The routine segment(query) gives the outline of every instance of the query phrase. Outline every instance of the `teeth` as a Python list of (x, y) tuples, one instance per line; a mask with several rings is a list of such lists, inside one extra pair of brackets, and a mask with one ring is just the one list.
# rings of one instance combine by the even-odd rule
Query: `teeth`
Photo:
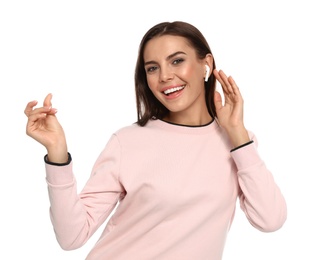
[(164, 93), (164, 94), (168, 95), (169, 94), (183, 89), (185, 86), (179, 86), (181, 87), (177, 87), (165, 90)]

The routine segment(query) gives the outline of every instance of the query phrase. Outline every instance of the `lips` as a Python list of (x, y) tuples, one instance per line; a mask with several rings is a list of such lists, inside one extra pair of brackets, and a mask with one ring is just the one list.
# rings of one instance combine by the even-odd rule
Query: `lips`
[(167, 90), (163, 91), (163, 95), (164, 94), (168, 96), (172, 94), (180, 91), (184, 89), (185, 87), (185, 85), (183, 85), (181, 86), (176, 87), (165, 89)]

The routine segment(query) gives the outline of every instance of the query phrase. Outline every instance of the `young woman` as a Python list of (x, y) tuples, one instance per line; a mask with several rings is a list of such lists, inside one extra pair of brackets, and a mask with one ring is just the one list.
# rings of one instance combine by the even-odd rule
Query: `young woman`
[[(191, 260), (222, 259), (224, 244), (235, 213), (236, 202), (239, 197), (241, 207), (250, 223), (259, 230), (269, 232), (279, 229), (286, 220), (286, 204), (283, 196), (272, 175), (258, 154), (256, 137), (245, 128), (243, 117), (243, 99), (233, 78), (226, 76), (224, 72), (216, 69), (213, 55), (207, 42), (197, 28), (185, 22), (164, 22), (156, 25), (145, 34), (140, 45), (135, 75), (138, 121), (115, 132), (96, 161), (90, 177), (82, 191), (78, 195), (75, 179), (72, 170), (72, 160), (67, 148), (66, 140), (63, 130), (56, 117), (57, 110), (52, 107), (50, 93), (45, 99), (42, 107), (36, 108), (37, 101), (29, 102), (24, 110), (28, 118), (27, 134), (46, 147), (48, 153), (45, 157), (46, 171), (51, 207), (51, 218), (58, 241), (63, 249), (69, 250), (81, 247), (107, 218), (118, 203), (118, 207), (108, 222), (102, 235), (86, 259), (93, 260), (113, 259), (150, 260)], [(215, 89), (216, 80), (221, 84), (225, 100), (222, 104), (222, 97)]]

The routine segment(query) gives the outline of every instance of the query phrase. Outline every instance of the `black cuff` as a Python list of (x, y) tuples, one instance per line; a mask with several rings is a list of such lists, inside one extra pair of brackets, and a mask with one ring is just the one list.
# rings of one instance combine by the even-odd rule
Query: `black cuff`
[(245, 146), (250, 144), (254, 142), (252, 139), (251, 141), (250, 141), (239, 146), (232, 149), (231, 150), (230, 152), (232, 152)]
[(65, 166), (71, 163), (72, 159), (71, 155), (72, 154), (68, 153), (68, 161), (64, 163), (56, 163), (48, 161), (48, 155), (45, 155), (44, 157), (44, 161), (47, 165), (48, 164), (56, 166)]

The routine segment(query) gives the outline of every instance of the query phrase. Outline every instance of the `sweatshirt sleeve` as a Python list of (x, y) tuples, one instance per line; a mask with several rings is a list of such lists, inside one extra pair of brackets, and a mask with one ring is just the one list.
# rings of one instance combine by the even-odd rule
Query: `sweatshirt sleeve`
[(277, 230), (282, 227), (287, 217), (287, 208), (285, 200), (279, 188), (275, 182), (272, 173), (267, 168), (257, 151), (257, 142), (255, 137), (253, 137), (254, 142), (232, 152), (231, 155), (234, 160), (237, 167), (237, 171), (240, 190), (239, 198), (240, 200), (240, 206), (251, 224), (258, 229), (264, 232), (271, 232)]
[(75, 178), (73, 172), (73, 162), (63, 166), (59, 166), (46, 163), (46, 177), (48, 188), (50, 203), (50, 213), (51, 221), (53, 225), (57, 240), (64, 250), (70, 250), (78, 248), (87, 242), (87, 241), (97, 229), (106, 219), (115, 207), (119, 200), (123, 197), (125, 192), (119, 180), (120, 146), (118, 141), (115, 135), (113, 135), (102, 152), (99, 156), (94, 165), (90, 177), (85, 186), (80, 194), (77, 193), (77, 187)]

